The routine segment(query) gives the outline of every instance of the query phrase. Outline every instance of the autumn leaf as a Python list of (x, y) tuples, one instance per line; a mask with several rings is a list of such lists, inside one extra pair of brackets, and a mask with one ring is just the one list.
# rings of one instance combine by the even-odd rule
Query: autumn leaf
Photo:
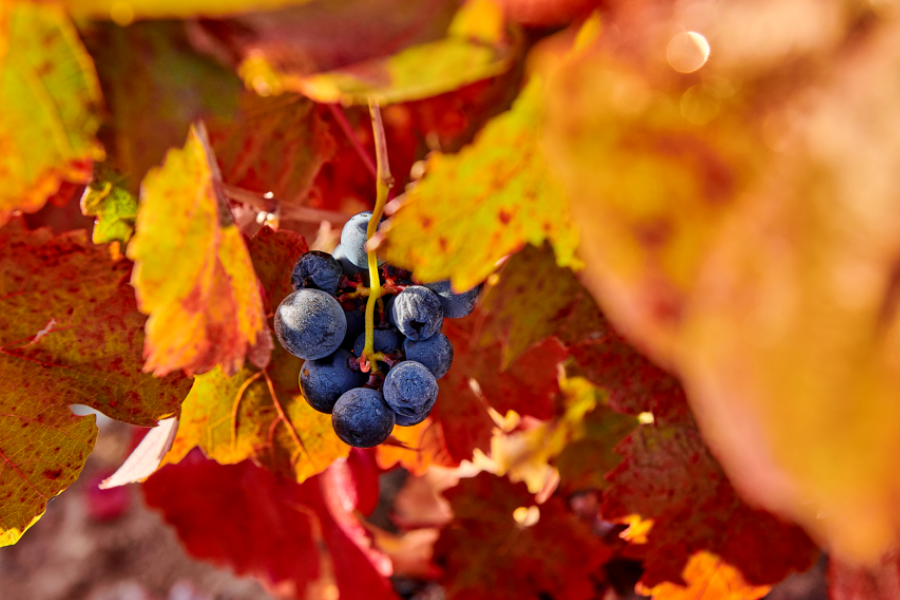
[(72, 24), (62, 9), (20, 2), (4, 3), (0, 10), (0, 110), (0, 177), (3, 181), (0, 191), (0, 226), (16, 211), (34, 212), (40, 209), (65, 180), (86, 184), (90, 178), (90, 162), (103, 158), (103, 151), (94, 138), (100, 123), (97, 111), (101, 104), (101, 95), (96, 74)]
[(353, 512), (360, 506), (360, 497), (377, 491), (364, 489), (365, 480), (350, 461), (340, 461), (301, 485), (278, 477), (247, 462), (226, 466), (205, 459), (196, 451), (179, 464), (167, 466), (149, 478), (142, 486), (147, 504), (161, 510), (166, 521), (174, 526), (190, 554), (229, 567), (239, 574), (252, 575), (262, 580), (272, 593), (286, 599), (339, 597), (343, 600), (384, 600), (396, 598), (386, 578), (391, 572), (391, 564), (383, 554), (372, 546), (366, 532)]
[(80, 203), (82, 215), (96, 217), (91, 238), (95, 244), (118, 242), (124, 245), (129, 241), (133, 233), (138, 207), (137, 199), (129, 192), (123, 183), (123, 179), (111, 172), (102, 171), (98, 172), (95, 166), (94, 178), (83, 194)]
[(479, 343), (483, 348), (500, 341), (503, 347), (503, 369), (534, 344), (553, 336), (567, 346), (604, 337), (608, 328), (606, 321), (590, 295), (571, 270), (557, 265), (552, 251), (547, 247), (538, 248), (527, 246), (511, 257), (498, 274), (497, 284), (487, 286), (482, 302), (482, 309), (488, 317), (482, 329)]
[(425, 176), (407, 195), (404, 203), (385, 227), (383, 256), (390, 262), (412, 269), (424, 281), (451, 279), (456, 289), (467, 290), (486, 279), (499, 259), (528, 243), (539, 245), (546, 240), (553, 245), (559, 264), (563, 266), (574, 264), (574, 253), (577, 237), (568, 218), (567, 202), (560, 184), (548, 170), (539, 144), (542, 84), (539, 78), (534, 78), (522, 92), (510, 111), (492, 120), (479, 134), (474, 142), (455, 155), (433, 153), (429, 158)]
[[(178, 463), (195, 447), (201, 448), (207, 456), (223, 464), (236, 464), (248, 458), (278, 474), (300, 482), (326, 469), (335, 459), (347, 456), (349, 447), (338, 439), (332, 430), (331, 417), (311, 408), (299, 392), (299, 377), (302, 361), (278, 346), (272, 354), (272, 359), (264, 369), (246, 366), (230, 378), (219, 369), (195, 377), (194, 384), (183, 405), (178, 431), (171, 450), (166, 455), (164, 463)], [(292, 265), (307, 248), (303, 238), (291, 232), (278, 232), (264, 226), (249, 243), (250, 257), (257, 271), (264, 300), (264, 311), (269, 314), (291, 290), (289, 270), (284, 265)]]
[(699, 552), (691, 556), (684, 570), (683, 577), (688, 586), (667, 582), (661, 583), (651, 588), (639, 585), (638, 592), (655, 600), (757, 600), (767, 594), (772, 587), (767, 585), (759, 586), (748, 584), (739, 571), (710, 552)]
[(470, 458), (476, 448), (485, 451), (489, 449), (493, 422), (488, 411), (489, 406), (503, 415), (510, 411), (547, 420), (554, 414), (554, 404), (559, 391), (558, 364), (568, 356), (565, 350), (556, 340), (551, 339), (532, 348), (501, 373), (499, 347), (484, 351), (473, 346), (471, 329), (478, 318), (477, 314), (462, 321), (444, 324), (444, 332), (454, 345), (454, 361), (448, 374), (438, 381), (440, 393), (432, 413), (433, 420), (441, 426), (449, 454), (457, 462)]
[(318, 102), (368, 105), (370, 98), (384, 104), (421, 99), (447, 92), (476, 81), (499, 75), (509, 69), (516, 55), (516, 41), (508, 38), (502, 11), (493, 0), (467, 0), (456, 15), (444, 39), (406, 49), (389, 57), (352, 65), (340, 70), (300, 77), (279, 72), (262, 58), (249, 58), (239, 67), (248, 85), (257, 85), (262, 81), (268, 93), (277, 93), (286, 90), (299, 92)]
[[(137, 197), (140, 183), (149, 169), (161, 163), (169, 149), (183, 145), (192, 122), (203, 120), (214, 130), (218, 122), (232, 122), (238, 109), (238, 97), (243, 87), (236, 75), (207, 57), (199, 54), (191, 48), (183, 23), (164, 22), (139, 22), (126, 27), (113, 23), (94, 23), (82, 30), (83, 39), (94, 61), (109, 111), (101, 135), (115, 169), (127, 177), (127, 189)], [(120, 1), (117, 10), (125, 6)]]
[(17, 221), (0, 230), (0, 305), (3, 322), (0, 332), (0, 371), (6, 377), (0, 391), (0, 431), (0, 545), (13, 544), (44, 512), (47, 502), (76, 480), (98, 436), (93, 417), (77, 417), (67, 408), (71, 404), (85, 404), (113, 418), (141, 426), (154, 426), (158, 419), (175, 414), (190, 384), (181, 374), (159, 379), (141, 372), (144, 317), (137, 311), (132, 288), (127, 284), (130, 263), (111, 261), (106, 247), (92, 245), (81, 231), (54, 238), (47, 229), (26, 232)]
[[(876, 563), (900, 538), (895, 498), (900, 485), (894, 462), (900, 436), (900, 408), (894, 400), (899, 383), (896, 291), (900, 230), (896, 197), (891, 192), (900, 128), (892, 110), (900, 91), (891, 75), (900, 63), (897, 23), (882, 19), (859, 38), (860, 22), (828, 2), (822, 13), (801, 1), (738, 14), (730, 8), (710, 23), (707, 40), (718, 40), (723, 55), (703, 67), (704, 88), (693, 76), (677, 74), (662, 52), (652, 53), (640, 33), (678, 24), (678, 17), (662, 10), (652, 24), (630, 21), (627, 35), (647, 53), (643, 65), (604, 45), (563, 67), (549, 94), (548, 145), (556, 171), (566, 183), (582, 236), (587, 282), (616, 326), (662, 364), (679, 373), (704, 436), (740, 492), (751, 502), (801, 523), (818, 541), (846, 560)], [(799, 45), (754, 37), (767, 50), (755, 58), (746, 43), (728, 44), (729, 37), (790, 14), (790, 21), (816, 23), (809, 40)], [(715, 108), (701, 119), (693, 110), (697, 100)], [(722, 77), (730, 82), (730, 92), (719, 95)]]
[(392, 435), (393, 439), (376, 447), (376, 460), (381, 469), (387, 471), (398, 465), (409, 471), (413, 475), (422, 475), (433, 466), (455, 467), (458, 463), (449, 455), (441, 426), (429, 418), (416, 425), (407, 427), (395, 426)]
[(703, 550), (711, 552), (740, 571), (748, 583), (764, 586), (781, 581), (792, 571), (801, 571), (811, 567), (818, 550), (799, 527), (781, 521), (765, 511), (750, 508), (737, 495), (720, 467), (703, 443), (696, 429), (686, 426), (642, 425), (616, 448), (626, 459), (607, 475), (610, 485), (604, 494), (602, 512), (604, 518), (613, 520), (637, 514), (644, 519), (653, 519), (653, 525), (642, 548), (644, 572), (641, 583), (651, 588), (664, 581), (682, 583), (681, 575), (691, 555)]
[[(458, 485), (444, 493), (452, 506), (455, 519), (443, 530), (435, 548), (435, 563), (444, 569), (443, 581), (449, 599), (464, 598), (468, 600), (487, 599), (499, 600), (541, 597), (542, 593), (565, 600), (594, 599), (597, 582), (594, 578), (599, 568), (613, 553), (591, 532), (590, 527), (568, 512), (562, 499), (552, 498), (537, 506), (523, 483), (515, 484), (485, 472), (472, 478), (462, 479)], [(467, 548), (466, 552), (457, 551), (463, 547)]]
[[(305, 204), (311, 187), (323, 164), (333, 158), (336, 148), (336, 142), (327, 124), (314, 103), (300, 96), (286, 95), (275, 97), (262, 97), (249, 92), (241, 96), (241, 107), (237, 119), (219, 134), (213, 133), (213, 144), (226, 183), (261, 194), (271, 194), (282, 203), (294, 205)], [(273, 202), (270, 212), (275, 212), (277, 204)]]
[(833, 600), (887, 600), (900, 596), (900, 573), (897, 556), (892, 552), (882, 557), (877, 565), (865, 566), (847, 563), (839, 559), (831, 557), (828, 564), (829, 598)]
[(111, 19), (119, 25), (129, 25), (134, 19), (157, 18), (182, 18), (200, 16), (219, 17), (254, 10), (269, 10), (308, 2), (310, 0), (190, 0), (186, 1), (166, 0), (62, 0), (61, 4), (75, 17), (97, 19)]
[(158, 375), (181, 369), (190, 374), (207, 372), (218, 365), (228, 374), (239, 371), (249, 348), (256, 343), (272, 342), (266, 329), (257, 280), (241, 233), (234, 225), (227, 203), (214, 183), (220, 180), (214, 158), (208, 152), (208, 143), (204, 143), (205, 131), (192, 129), (184, 149), (170, 150), (163, 166), (152, 170), (144, 180), (134, 239), (128, 247), (128, 257), (135, 261), (133, 280), (141, 311), (148, 314), (145, 369)]

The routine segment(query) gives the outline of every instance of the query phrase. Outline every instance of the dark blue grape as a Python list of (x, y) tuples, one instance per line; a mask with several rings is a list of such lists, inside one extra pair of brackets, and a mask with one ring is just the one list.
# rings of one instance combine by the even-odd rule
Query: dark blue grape
[(344, 310), (345, 317), (347, 321), (347, 329), (346, 334), (341, 346), (348, 349), (351, 349), (357, 338), (365, 329), (365, 312), (363, 303), (351, 301), (347, 303), (352, 307), (349, 310), (345, 305)]
[(428, 288), (421, 286), (408, 286), (396, 296), (392, 304), (389, 319), (406, 337), (418, 341), (427, 339), (441, 330), (443, 312), (441, 302), (437, 295)]
[[(367, 268), (368, 264), (368, 260), (366, 250), (366, 236), (369, 219), (372, 215), (372, 211), (363, 211), (350, 218), (344, 226), (341, 235), (341, 244), (342, 250), (348, 260), (354, 265), (361, 268)], [(384, 260), (379, 257), (378, 264), (383, 264)]]
[(338, 349), (346, 334), (347, 322), (342, 308), (335, 298), (321, 290), (301, 288), (286, 297), (275, 311), (274, 324), (276, 336), (281, 344), (288, 352), (306, 360), (313, 360), (326, 357)]
[(396, 365), (386, 376), (383, 387), (383, 391), (385, 402), (396, 414), (396, 423), (405, 426), (418, 424), (428, 416), (434, 404), (438, 394), (438, 386), (432, 373), (421, 363), (407, 360)]
[(459, 294), (453, 293), (450, 282), (445, 280), (424, 285), (437, 294), (443, 309), (443, 316), (446, 318), (461, 318), (466, 316), (472, 312), (483, 288), (483, 283), (470, 290)]
[[(403, 336), (393, 329), (377, 329), (373, 331), (373, 351), (388, 354), (395, 354), (399, 352), (403, 343)], [(357, 356), (361, 356), (365, 343), (365, 334), (364, 332), (357, 337), (353, 347), (353, 353)]]
[(367, 264), (365, 268), (358, 267), (351, 262), (347, 257), (342, 245), (339, 243), (332, 253), (333, 258), (338, 262), (342, 269), (344, 275), (351, 277), (358, 274), (367, 274), (368, 272)]
[(453, 360), (454, 353), (452, 343), (443, 333), (437, 333), (426, 340), (420, 341), (406, 339), (403, 344), (404, 353), (406, 360), (421, 363), (431, 372), (436, 379), (443, 377), (449, 370)]
[(367, 448), (375, 446), (385, 441), (391, 434), (395, 421), (395, 414), (385, 403), (381, 392), (367, 388), (355, 388), (345, 393), (337, 400), (332, 413), (332, 425), (338, 437), (348, 445), (359, 448)]
[(305, 361), (301, 369), (299, 382), (304, 397), (310, 406), (320, 412), (328, 414), (332, 413), (334, 405), (340, 396), (352, 389), (363, 386), (368, 381), (368, 376), (351, 368), (350, 363), (354, 356), (348, 351), (339, 348), (335, 353), (322, 359)]
[(291, 285), (294, 290), (305, 288), (322, 290), (332, 295), (336, 295), (343, 272), (339, 263), (329, 253), (318, 251), (310, 251), (303, 254), (294, 265), (291, 276)]

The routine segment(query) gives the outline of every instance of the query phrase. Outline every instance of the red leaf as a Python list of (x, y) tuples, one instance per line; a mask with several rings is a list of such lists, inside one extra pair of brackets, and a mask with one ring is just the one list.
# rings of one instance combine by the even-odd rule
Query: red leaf
[(252, 263), (263, 293), (263, 308), (266, 314), (271, 314), (286, 296), (292, 292), (290, 280), (291, 269), (298, 258), (309, 249), (303, 237), (291, 231), (276, 231), (264, 225), (248, 243), (248, 249)]
[(142, 485), (148, 505), (161, 509), (166, 520), (175, 527), (189, 552), (198, 557), (229, 566), (238, 573), (258, 577), (282, 598), (333, 597), (335, 584), (342, 600), (396, 599), (386, 578), (391, 573), (391, 565), (384, 555), (371, 547), (366, 533), (352, 512), (359, 507), (359, 498), (371, 494), (346, 462), (338, 461), (322, 473), (308, 479), (301, 485), (279, 478), (247, 461), (227, 467), (205, 459), (195, 450), (179, 464), (166, 466)]
[(585, 600), (596, 597), (596, 572), (613, 554), (591, 531), (590, 527), (568, 512), (562, 499), (552, 498), (538, 506), (523, 483), (512, 484), (507, 480), (484, 472), (473, 478), (464, 480), (444, 494), (452, 505), (455, 518), (443, 531), (435, 547), (435, 563), (445, 568), (444, 582), (450, 599), (461, 598), (468, 600), (505, 600), (551, 596), (559, 600)]
[(896, 556), (884, 556), (880, 564), (867, 568), (848, 564), (835, 557), (831, 557), (828, 574), (829, 584), (829, 599), (834, 600), (894, 600), (900, 597), (900, 565)]
[(681, 574), (690, 556), (699, 550), (708, 550), (740, 570), (748, 582), (755, 585), (769, 584), (781, 581), (793, 570), (802, 571), (810, 567), (819, 551), (799, 527), (782, 522), (768, 512), (750, 508), (736, 494), (722, 470), (703, 443), (697, 430), (692, 427), (642, 426), (627, 438), (617, 449), (627, 458), (606, 477), (612, 485), (604, 495), (602, 514), (605, 519), (615, 519), (634, 514), (654, 521), (644, 552), (644, 574), (641, 583), (650, 588), (663, 581), (682, 583)]

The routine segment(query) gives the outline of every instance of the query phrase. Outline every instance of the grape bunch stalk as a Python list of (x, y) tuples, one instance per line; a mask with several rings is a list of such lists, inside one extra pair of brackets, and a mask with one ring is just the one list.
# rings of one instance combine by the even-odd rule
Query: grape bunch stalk
[(437, 381), (447, 373), (453, 360), (453, 347), (448, 338), (440, 332), (444, 318), (458, 318), (468, 315), (475, 307), (482, 285), (461, 294), (453, 293), (447, 280), (423, 285), (413, 279), (409, 272), (381, 263), (374, 273), (381, 295), (375, 298), (371, 329), (371, 344), (367, 339), (367, 299), (373, 293), (372, 272), (362, 268), (367, 264), (366, 233), (373, 211), (364, 211), (352, 217), (343, 228), (340, 243), (331, 254), (319, 251), (308, 251), (298, 259), (291, 273), (292, 291), (277, 308), (274, 321), (276, 336), (287, 351), (305, 360), (300, 376), (300, 385), (304, 398), (315, 411), (332, 414), (332, 424), (338, 437), (351, 446), (365, 448), (380, 444), (389, 437), (395, 425), (410, 426), (423, 422), (434, 406), (438, 393)]

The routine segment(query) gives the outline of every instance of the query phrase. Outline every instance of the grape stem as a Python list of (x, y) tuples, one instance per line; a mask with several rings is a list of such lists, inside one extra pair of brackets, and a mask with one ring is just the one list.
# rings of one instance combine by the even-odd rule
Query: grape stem
[[(369, 98), (369, 110), (372, 123), (376, 153), (377, 176), (376, 181), (376, 203), (368, 223), (366, 236), (367, 242), (373, 237), (383, 214), (389, 191), (393, 184), (388, 161), (385, 133), (380, 108), (376, 100)], [(361, 367), (365, 373), (367, 362), (373, 373), (377, 373), (378, 369), (374, 349), (374, 316), (376, 304), (383, 293), (377, 262), (376, 252), (368, 248), (367, 253), (370, 282), (370, 288), (366, 306), (365, 323), (365, 343), (363, 352), (360, 358)]]

